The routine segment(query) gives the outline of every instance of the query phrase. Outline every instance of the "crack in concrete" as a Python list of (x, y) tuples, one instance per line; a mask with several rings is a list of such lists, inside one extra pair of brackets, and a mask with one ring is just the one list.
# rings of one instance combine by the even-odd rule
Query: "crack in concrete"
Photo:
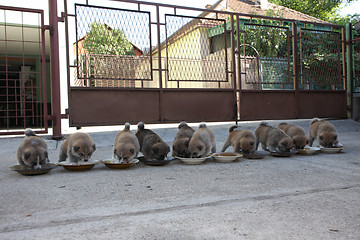
[(227, 205), (227, 204), (242, 203), (252, 201), (264, 201), (289, 197), (293, 197), (310, 194), (314, 194), (318, 193), (352, 189), (356, 188), (360, 188), (360, 184), (355, 184), (355, 185), (332, 187), (334, 188), (318, 189), (314, 189), (292, 192), (275, 194), (271, 194), (258, 196), (253, 196), (242, 198), (231, 198), (208, 202), (202, 203), (189, 204), (177, 205), (168, 207), (144, 210), (137, 211), (131, 212), (117, 213), (109, 215), (100, 216), (82, 217), (70, 219), (50, 221), (50, 222), (34, 224), (30, 224), (11, 226), (4, 227), (0, 229), (0, 233), (5, 233), (36, 229), (70, 225), (70, 224), (74, 224), (92, 222), (102, 221), (108, 219), (114, 219), (123, 216), (138, 216), (151, 214), (168, 212), (191, 209), (209, 207)]

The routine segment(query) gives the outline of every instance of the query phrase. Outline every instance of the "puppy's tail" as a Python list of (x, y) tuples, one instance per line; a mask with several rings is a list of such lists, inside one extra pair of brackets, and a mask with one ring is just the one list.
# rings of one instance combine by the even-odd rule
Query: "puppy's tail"
[(28, 136), (36, 136), (35, 132), (31, 129), (29, 128), (28, 127), (25, 131), (25, 135)]
[(229, 133), (233, 131), (235, 129), (239, 127), (240, 126), (234, 125), (229, 128)]
[(137, 126), (138, 126), (138, 130), (143, 130), (145, 126), (144, 127), (144, 122), (139, 122)]
[(310, 123), (310, 125), (316, 122), (321, 121), (319, 118), (313, 118)]
[(124, 130), (130, 130), (130, 126), (131, 126), (129, 122), (126, 122), (124, 126)]
[(204, 123), (200, 123), (199, 128), (206, 128), (206, 126), (207, 128), (206, 123), (202, 122)]
[(178, 127), (178, 129), (179, 129), (184, 126), (188, 126), (188, 124), (184, 121), (180, 122), (180, 123)]
[(261, 121), (263, 122), (260, 122), (259, 126), (269, 126), (269, 123), (265, 121)]

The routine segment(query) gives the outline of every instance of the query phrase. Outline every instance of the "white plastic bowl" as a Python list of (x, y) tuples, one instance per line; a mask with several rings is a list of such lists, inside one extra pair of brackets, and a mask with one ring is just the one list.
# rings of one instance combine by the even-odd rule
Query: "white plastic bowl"
[(176, 157), (179, 159), (184, 163), (188, 165), (198, 165), (204, 162), (208, 157), (200, 158), (186, 158)]
[(324, 153), (340, 153), (338, 152), (342, 151), (343, 147), (334, 147), (330, 148), (320, 147), (320, 151)]
[(227, 163), (232, 162), (243, 156), (243, 155), (239, 153), (235, 153), (227, 152), (228, 153), (223, 152), (221, 153), (216, 153), (211, 156), (217, 161), (223, 163)]

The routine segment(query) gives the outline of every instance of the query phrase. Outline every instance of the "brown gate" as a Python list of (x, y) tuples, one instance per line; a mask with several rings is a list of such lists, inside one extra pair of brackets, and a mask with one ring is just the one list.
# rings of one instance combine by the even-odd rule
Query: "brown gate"
[(47, 118), (47, 102), (46, 65), (44, 15), (43, 10), (19, 8), (4, 6), (0, 6), (0, 135), (23, 134), (23, 129), (30, 127), (39, 133), (47, 133), (48, 129)]
[(69, 111), (70, 126), (85, 126), (122, 124), (127, 121), (134, 123), (141, 121), (151, 123), (187, 121), (224, 121), (325, 117), (346, 118), (346, 101), (343, 27), (327, 24), (317, 24), (278, 18), (204, 9), (199, 9), (161, 4), (124, 0), (111, 2), (111, 7), (82, 4), (74, 4), (74, 14), (65, 13), (68, 53), (67, 59), (68, 73)]

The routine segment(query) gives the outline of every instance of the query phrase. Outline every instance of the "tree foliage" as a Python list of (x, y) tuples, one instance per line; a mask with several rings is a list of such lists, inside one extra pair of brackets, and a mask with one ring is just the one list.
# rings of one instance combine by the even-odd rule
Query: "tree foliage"
[[(341, 3), (345, 1), (343, 0), (270, 0), (270, 2), (292, 9), (297, 11), (314, 17), (322, 20), (332, 22), (336, 19), (342, 18), (335, 12), (340, 8)], [(353, 0), (345, 0), (346, 2), (350, 2)]]
[(124, 31), (121, 29), (112, 29), (104, 23), (93, 22), (90, 26), (90, 30), (87, 34), (84, 40), (84, 46), (87, 51), (91, 53), (99, 54), (114, 55), (135, 55), (132, 44), (127, 40)]

